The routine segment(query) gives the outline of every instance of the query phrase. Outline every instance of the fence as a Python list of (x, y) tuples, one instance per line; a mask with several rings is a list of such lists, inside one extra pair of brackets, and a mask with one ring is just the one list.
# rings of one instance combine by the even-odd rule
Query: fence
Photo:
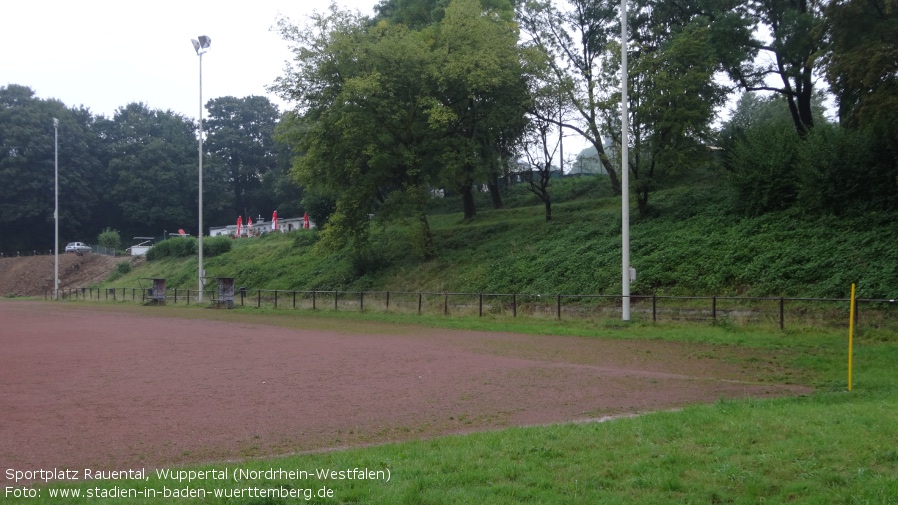
[[(498, 315), (562, 320), (574, 318), (612, 319), (621, 317), (621, 295), (467, 293), (380, 291), (314, 291), (254, 289), (240, 288), (235, 292), (234, 305), (261, 308), (323, 310), (386, 311), (402, 313), (466, 316)], [(844, 324), (849, 315), (849, 298), (815, 298), (633, 295), (631, 299), (631, 321), (708, 321), (740, 325), (770, 325), (785, 329), (787, 323), (822, 326)], [(125, 301), (146, 303), (150, 300), (145, 288), (77, 288), (59, 291), (59, 298), (92, 301)], [(898, 299), (856, 299), (855, 323), (873, 326), (898, 322)], [(188, 289), (168, 289), (166, 303), (191, 305), (197, 303), (199, 291)], [(212, 292), (204, 292), (204, 303), (212, 303)], [(52, 298), (53, 291), (45, 292), (45, 298)]]

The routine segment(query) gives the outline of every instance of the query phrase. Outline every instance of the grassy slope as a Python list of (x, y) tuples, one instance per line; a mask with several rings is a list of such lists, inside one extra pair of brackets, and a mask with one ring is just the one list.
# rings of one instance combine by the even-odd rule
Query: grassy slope
[[(311, 246), (316, 238), (310, 231), (235, 242), (231, 252), (205, 261), (208, 276), (236, 277), (238, 285), (270, 289), (317, 289), (435, 291), (516, 293), (620, 293), (620, 200), (607, 195), (593, 177), (557, 182), (553, 222), (544, 222), (543, 209), (519, 187), (506, 199), (514, 206), (494, 211), (482, 200), (476, 219), (464, 223), (454, 201), (436, 202), (430, 221), (439, 255), (434, 260), (422, 263), (408, 247), (407, 235), (414, 232), (400, 223), (384, 227), (374, 224), (374, 247), (361, 256), (343, 252), (327, 256)], [(654, 196), (653, 217), (634, 221), (631, 226), (631, 258), (639, 276), (633, 287), (633, 294), (725, 295), (845, 297), (851, 282), (857, 282), (859, 297), (896, 297), (898, 285), (898, 214), (875, 214), (845, 218), (830, 216), (803, 216), (796, 210), (750, 218), (728, 214), (723, 196), (715, 186), (698, 184), (661, 191)], [(193, 288), (197, 263), (192, 259), (154, 262), (113, 283), (117, 286), (135, 286), (139, 277), (166, 276), (170, 287)]]

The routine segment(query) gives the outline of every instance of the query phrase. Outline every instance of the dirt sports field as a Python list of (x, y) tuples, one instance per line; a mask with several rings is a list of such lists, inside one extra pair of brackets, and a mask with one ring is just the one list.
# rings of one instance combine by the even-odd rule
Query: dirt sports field
[(310, 317), (302, 314), (260, 315), (223, 311), (114, 305), (93, 307), (69, 303), (4, 300), (0, 303), (0, 467), (25, 469), (70, 468), (146, 468), (335, 448), (533, 424), (594, 420), (607, 416), (634, 414), (733, 397), (804, 394), (808, 388), (756, 382), (766, 372), (747, 364), (768, 362), (729, 354), (728, 364), (716, 359), (715, 348), (688, 344), (460, 331)]

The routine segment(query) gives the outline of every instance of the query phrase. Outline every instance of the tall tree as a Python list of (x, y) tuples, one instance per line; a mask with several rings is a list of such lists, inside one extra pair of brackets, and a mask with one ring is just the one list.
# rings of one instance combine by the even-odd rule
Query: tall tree
[(279, 136), (301, 155), (294, 160), (294, 171), (300, 184), (319, 196), (336, 198), (336, 210), (329, 218), (325, 232), (326, 241), (336, 247), (348, 243), (363, 248), (368, 239), (369, 216), (380, 208), (383, 218), (393, 214), (391, 210), (409, 207), (421, 223), (421, 254), (426, 257), (433, 255), (429, 227), (422, 208), (426, 184), (434, 172), (435, 162), (434, 136), (429, 124), (431, 114), (439, 105), (434, 98), (431, 65), (433, 56), (427, 38), (401, 25), (382, 23), (369, 27), (364, 18), (332, 8), (329, 14), (314, 14), (307, 27), (298, 27), (282, 19), (279, 26), (283, 37), (291, 44), (295, 57), (292, 69), (274, 86), (281, 95), (298, 103), (297, 110), (286, 115)]
[(106, 223), (96, 221), (109, 217), (96, 215), (94, 203), (106, 188), (101, 187), (101, 179), (96, 176), (102, 172), (100, 161), (101, 141), (91, 130), (95, 119), (87, 109), (68, 109), (60, 101), (39, 99), (29, 87), (12, 84), (0, 88), (0, 177), (5, 183), (0, 186), (0, 250), (33, 249), (47, 249), (52, 247), (54, 240), (54, 133), (53, 117), (58, 119), (59, 185), (59, 220), (61, 240), (87, 240), (101, 231)]
[(796, 131), (803, 137), (814, 125), (812, 103), (815, 93), (814, 85), (815, 79), (814, 73), (822, 44), (823, 11), (828, 0), (753, 0), (747, 3), (748, 15), (756, 24), (754, 33), (769, 33), (769, 41), (754, 37), (749, 44), (754, 50), (753, 59), (727, 68), (730, 77), (746, 91), (770, 91), (781, 95), (785, 98)]
[(518, 34), (510, 4), (503, 9), (484, 10), (479, 0), (453, 0), (447, 8), (443, 20), (434, 28), (436, 32), (432, 76), (436, 83), (441, 109), (437, 118), (444, 145), (442, 178), (462, 195), (464, 218), (471, 219), (476, 211), (472, 192), (475, 181), (494, 183), (500, 160), (510, 156), (510, 143), (523, 134), (529, 102), (527, 83), (522, 65), (523, 56), (517, 44)]
[[(632, 69), (628, 74), (630, 123), (632, 148), (630, 168), (633, 176), (639, 212), (643, 217), (648, 213), (649, 194), (656, 189), (659, 177), (707, 163), (711, 157), (707, 145), (716, 108), (723, 104), (728, 89), (714, 79), (722, 57), (714, 35), (719, 28), (713, 19), (696, 11), (671, 13), (664, 3), (643, 2), (636, 5), (631, 46)], [(619, 146), (619, 128), (614, 127), (619, 115), (610, 115), (609, 131)], [(608, 82), (613, 82), (615, 75), (608, 77)]]
[[(121, 213), (123, 230), (137, 235), (158, 234), (165, 230), (172, 231), (183, 228), (193, 234), (197, 233), (195, 225), (198, 215), (198, 164), (195, 125), (184, 117), (171, 111), (151, 110), (143, 103), (133, 103), (119, 109), (114, 116), (110, 136), (111, 156), (109, 167), (116, 181), (111, 195), (117, 202)], [(205, 197), (223, 192), (224, 186), (215, 186), (214, 181), (221, 179), (204, 167), (204, 211), (208, 213), (216, 210), (214, 200)]]
[(251, 96), (240, 98), (226, 96), (207, 101), (206, 105), (209, 115), (204, 125), (208, 135), (204, 142), (204, 149), (208, 151), (210, 160), (221, 164), (231, 190), (232, 199), (229, 203), (233, 216), (272, 212), (274, 204), (274, 196), (265, 190), (262, 182), (265, 177), (277, 164), (277, 152), (273, 136), (280, 114), (277, 108), (267, 97)]
[(576, 120), (560, 121), (557, 117), (534, 111), (541, 119), (576, 132), (593, 145), (615, 192), (620, 193), (619, 164), (610, 158), (603, 142), (603, 136), (607, 136), (606, 121), (603, 115), (608, 91), (602, 88), (601, 73), (608, 55), (609, 43), (613, 41), (618, 18), (616, 4), (599, 0), (569, 0), (560, 7), (550, 0), (529, 0), (519, 4), (517, 16), (528, 39), (527, 43), (538, 47), (548, 56), (545, 61), (551, 67), (551, 74), (547, 79), (557, 87), (556, 96), (564, 95), (577, 113)]
[(847, 127), (867, 129), (888, 144), (894, 155), (898, 156), (898, 36), (898, 2), (891, 0), (834, 0), (826, 9), (826, 21), (828, 49), (824, 59), (827, 79), (838, 103), (840, 122)]

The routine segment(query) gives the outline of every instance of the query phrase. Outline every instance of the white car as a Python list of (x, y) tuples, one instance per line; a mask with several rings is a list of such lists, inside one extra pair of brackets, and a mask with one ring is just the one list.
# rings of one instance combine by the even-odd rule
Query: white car
[(73, 252), (81, 254), (82, 253), (91, 253), (92, 249), (87, 245), (83, 243), (79, 242), (71, 242), (65, 247), (65, 252)]

